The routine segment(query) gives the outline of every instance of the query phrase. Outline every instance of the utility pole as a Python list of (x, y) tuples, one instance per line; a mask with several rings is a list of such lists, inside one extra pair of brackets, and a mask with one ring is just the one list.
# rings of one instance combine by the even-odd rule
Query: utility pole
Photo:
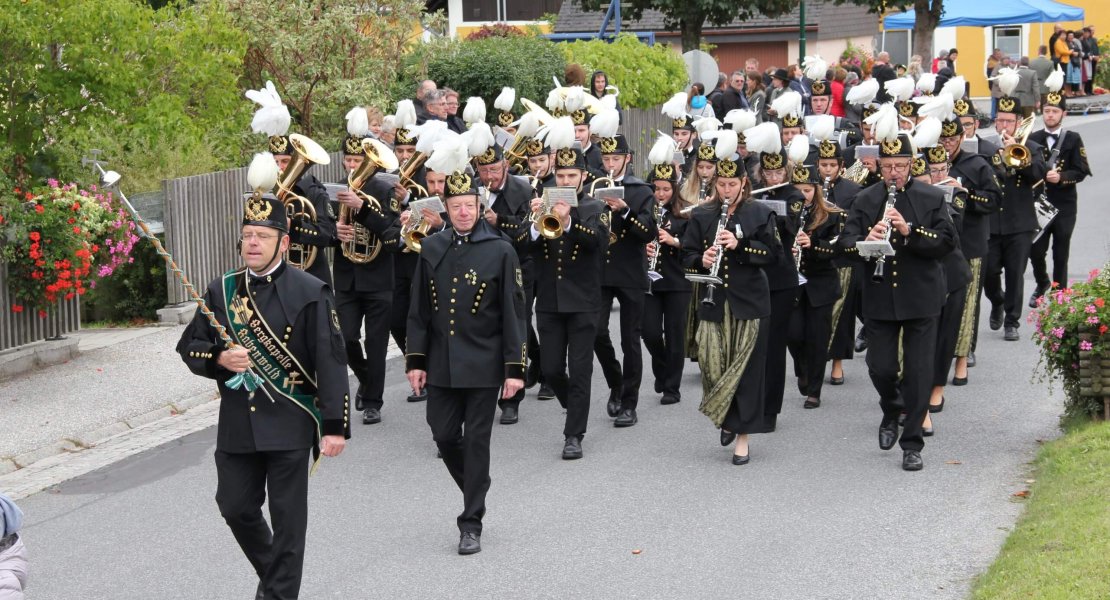
[(801, 0), (799, 6), (799, 55), (797, 64), (801, 65), (804, 61), (804, 57), (806, 56), (806, 31), (805, 0)]

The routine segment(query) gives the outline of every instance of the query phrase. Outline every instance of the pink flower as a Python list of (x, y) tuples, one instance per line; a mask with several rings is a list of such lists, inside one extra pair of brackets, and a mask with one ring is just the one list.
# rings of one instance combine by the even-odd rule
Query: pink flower
[(1091, 350), (1093, 346), (1091, 342), (1084, 340), (1079, 343), (1079, 349), (1082, 351), (1087, 351)]
[(1091, 304), (1084, 309), (1086, 313), (1093, 314), (1097, 313), (1097, 308), (1095, 305)]
[(1092, 269), (1089, 273), (1088, 279), (1088, 283), (1093, 282), (1098, 276), (1100, 272), (1099, 269), (1095, 268), (1097, 269)]
[(1058, 343), (1053, 343), (1051, 348), (1052, 352), (1058, 352), (1060, 348), (1060, 344)]
[(1088, 317), (1086, 322), (1089, 324), (1098, 324), (1100, 319), (1096, 316), (1090, 316), (1092, 317)]
[(1051, 330), (1052, 335), (1058, 339), (1062, 339), (1066, 330), (1062, 327), (1056, 327)]
[(58, 188), (59, 184), (58, 180), (51, 178), (47, 181), (48, 186), (52, 188)]

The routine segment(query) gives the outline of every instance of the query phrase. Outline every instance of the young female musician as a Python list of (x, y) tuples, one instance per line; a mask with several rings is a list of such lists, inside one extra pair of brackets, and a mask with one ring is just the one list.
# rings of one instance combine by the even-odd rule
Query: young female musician
[[(677, 193), (686, 207), (694, 207), (699, 205), (715, 192), (713, 179), (716, 173), (716, 165), (718, 161), (713, 144), (708, 142), (702, 142), (696, 150), (696, 157), (691, 175), (685, 179)], [(691, 288), (691, 300), (687, 314), (684, 355), (693, 361), (697, 362), (697, 349), (695, 335), (697, 330), (698, 320), (697, 314), (700, 306), (701, 288), (699, 283), (694, 283)]]
[(763, 390), (767, 344), (769, 338), (770, 294), (764, 267), (777, 263), (781, 248), (775, 237), (775, 218), (771, 210), (750, 200), (750, 183), (736, 149), (736, 133), (725, 129), (718, 137), (715, 150), (718, 157), (713, 201), (694, 209), (681, 241), (684, 266), (691, 275), (717, 278), (702, 284), (704, 291), (697, 334), (698, 360), (702, 375), (703, 398), (699, 409), (721, 428), (721, 444), (727, 446), (734, 440), (733, 465), (749, 463), (749, 434), (764, 431)]
[(830, 338), (832, 334), (832, 310), (841, 293), (839, 273), (832, 260), (837, 254), (835, 239), (843, 228), (844, 214), (839, 208), (826, 202), (816, 168), (798, 165), (793, 168), (792, 183), (805, 199), (799, 210), (801, 223), (794, 241), (792, 253), (800, 275), (801, 289), (791, 315), (788, 339), (788, 346), (793, 359), (799, 392), (805, 396), (804, 408), (811, 409), (821, 406), (821, 394)]

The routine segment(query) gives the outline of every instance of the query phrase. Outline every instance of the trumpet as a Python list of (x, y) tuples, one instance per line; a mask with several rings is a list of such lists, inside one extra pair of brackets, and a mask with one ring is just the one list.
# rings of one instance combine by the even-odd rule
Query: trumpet
[(543, 208), (540, 213), (533, 212), (528, 219), (535, 225), (539, 233), (544, 239), (551, 240), (557, 239), (564, 234), (562, 223), (558, 216), (554, 214), (552, 205), (549, 200), (544, 199)]
[[(896, 200), (896, 188), (895, 184), (891, 183), (888, 188), (888, 199), (884, 209), (882, 222), (885, 226), (884, 233), (884, 241), (889, 244), (891, 233), (891, 219), (886, 215), (890, 210), (894, 209)], [(871, 278), (874, 283), (881, 283), (884, 279), (884, 272), (886, 255), (882, 254), (877, 257), (875, 269)]]
[[(711, 307), (716, 305), (714, 295), (716, 286), (723, 284), (723, 280), (718, 275), (723, 256), (723, 245), (715, 242), (714, 247), (716, 251), (714, 261), (710, 268), (708, 275), (696, 274), (689, 274), (685, 276), (687, 280), (698, 283), (706, 283), (706, 293), (701, 302), (703, 306)], [(728, 213), (731, 202), (727, 198), (722, 202), (720, 218), (714, 237), (715, 241), (727, 227)], [(737, 230), (738, 239), (742, 238), (743, 234), (742, 230)]]
[[(646, 294), (652, 295), (652, 285), (655, 280), (662, 278), (661, 274), (658, 273), (658, 264), (661, 252), (661, 245), (658, 238), (650, 243), (654, 251), (652, 256), (649, 261), (648, 266), (649, 285)], [(664, 229), (665, 207), (663, 203), (657, 202), (656, 223), (660, 229)]]
[(423, 211), (411, 211), (408, 222), (402, 227), (400, 234), (402, 239), (406, 246), (403, 252), (409, 252), (420, 253), (422, 246), (422, 240), (430, 233), (430, 223), (424, 220)]
[(1025, 145), (1029, 136), (1032, 131), (1035, 119), (1035, 115), (1031, 115), (1022, 120), (1016, 128), (1014, 136), (1015, 142), (1007, 145), (1001, 150), (1003, 163), (1009, 168), (1018, 169), (1027, 167), (1031, 164), (1032, 156), (1029, 148)]
[(428, 191), (414, 180), (415, 175), (428, 158), (428, 155), (422, 152), (415, 152), (400, 168), (398, 172), (399, 180), (402, 185), (411, 192), (414, 197), (424, 197), (428, 196)]
[[(298, 194), (294, 190), (296, 184), (312, 164), (326, 165), (330, 163), (330, 157), (326, 150), (308, 137), (298, 134), (289, 134), (289, 140), (294, 152), (288, 165), (282, 173), (278, 181), (276, 195), (285, 205), (288, 218), (308, 221), (314, 224), (317, 222), (317, 214), (314, 206), (310, 200)], [(291, 266), (303, 270), (310, 268), (314, 263), (318, 253), (318, 247), (299, 243), (291, 243), (284, 258)]]
[[(392, 151), (380, 141), (370, 138), (362, 140), (362, 150), (365, 157), (363, 163), (348, 176), (348, 186), (350, 190), (372, 206), (380, 208), (380, 201), (362, 191), (363, 185), (379, 170), (389, 171), (397, 168), (398, 162)], [(344, 204), (340, 204), (338, 222), (354, 226), (354, 237), (352, 241), (341, 243), (340, 250), (347, 259), (356, 264), (365, 264), (374, 261), (381, 251), (382, 245), (376, 235), (360, 224), (353, 222), (353, 209)]]

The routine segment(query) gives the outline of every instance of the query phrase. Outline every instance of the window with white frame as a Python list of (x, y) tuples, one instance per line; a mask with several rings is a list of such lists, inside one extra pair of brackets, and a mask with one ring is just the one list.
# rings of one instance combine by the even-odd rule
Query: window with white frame
[(878, 34), (876, 46), (881, 51), (886, 51), (890, 56), (890, 63), (893, 65), (899, 64), (908, 65), (911, 54), (910, 47), (912, 30), (888, 30)]
[(1004, 26), (1000, 27), (993, 27), (993, 48), (997, 48), (1001, 50), (1003, 54), (1008, 56), (1016, 63), (1023, 54), (1022, 35), (1022, 28), (1019, 26)]

